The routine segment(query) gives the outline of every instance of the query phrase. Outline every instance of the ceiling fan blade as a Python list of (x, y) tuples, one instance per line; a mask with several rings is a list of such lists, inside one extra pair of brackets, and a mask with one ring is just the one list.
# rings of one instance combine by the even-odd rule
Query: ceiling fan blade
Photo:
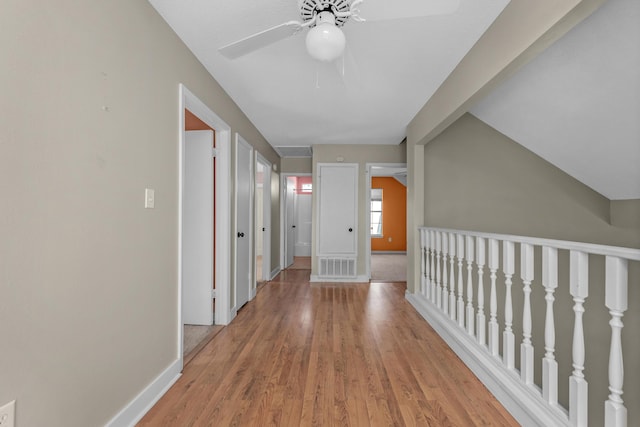
[(359, 14), (365, 21), (378, 21), (437, 15), (441, 15), (450, 14), (456, 11), (460, 5), (460, 0), (408, 0), (398, 1), (376, 0), (364, 0), (362, 3), (358, 4)]
[(221, 54), (230, 59), (235, 59), (286, 38), (291, 36), (300, 30), (303, 26), (302, 22), (294, 21), (290, 21), (260, 32), (222, 47), (218, 49)]

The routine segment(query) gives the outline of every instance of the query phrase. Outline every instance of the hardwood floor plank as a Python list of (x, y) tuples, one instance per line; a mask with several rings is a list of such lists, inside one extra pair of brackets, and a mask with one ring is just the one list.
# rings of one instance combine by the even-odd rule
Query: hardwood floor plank
[(139, 426), (327, 426), (469, 426), (476, 425), (517, 426), (515, 421), (404, 298), (404, 283), (341, 284), (309, 284), (309, 270), (287, 270), (260, 288), (257, 296), (240, 311), (234, 321), (217, 334), (190, 362), (177, 382), (140, 422)]

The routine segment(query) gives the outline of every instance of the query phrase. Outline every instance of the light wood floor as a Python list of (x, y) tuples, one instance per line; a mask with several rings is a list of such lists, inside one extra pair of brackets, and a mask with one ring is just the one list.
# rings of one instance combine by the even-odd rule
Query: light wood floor
[(182, 377), (141, 421), (140, 426), (425, 426), (517, 426), (516, 422), (427, 324), (404, 299), (404, 283), (354, 284), (308, 284), (309, 270), (287, 270), (261, 288), (255, 299), (244, 307), (233, 322), (216, 335), (185, 369)]

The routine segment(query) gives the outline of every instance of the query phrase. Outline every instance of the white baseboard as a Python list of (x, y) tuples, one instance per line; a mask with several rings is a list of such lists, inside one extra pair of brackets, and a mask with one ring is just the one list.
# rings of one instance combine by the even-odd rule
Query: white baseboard
[(113, 418), (105, 425), (108, 427), (133, 427), (155, 404), (181, 376), (182, 364), (182, 359), (177, 359), (168, 367), (131, 401)]
[(350, 278), (333, 278), (321, 277), (317, 275), (310, 275), (310, 282), (321, 282), (334, 283), (338, 282), (343, 283), (368, 283), (369, 279), (366, 275), (362, 275)]
[(272, 271), (271, 270), (270, 276), (270, 280), (273, 280), (281, 271), (281, 267), (279, 266)]
[(511, 371), (507, 370), (500, 359), (493, 356), (484, 348), (480, 347), (474, 338), (447, 317), (433, 304), (421, 295), (405, 292), (406, 298), (411, 304), (444, 340), (449, 346), (521, 425), (530, 426), (569, 426), (566, 410), (559, 406), (552, 407), (543, 400), (538, 389), (526, 385), (520, 381), (518, 371)]

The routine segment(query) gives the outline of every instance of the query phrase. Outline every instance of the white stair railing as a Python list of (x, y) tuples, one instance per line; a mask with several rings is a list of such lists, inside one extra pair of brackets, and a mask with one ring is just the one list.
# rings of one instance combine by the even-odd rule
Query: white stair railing
[[(622, 341), (624, 313), (632, 302), (636, 310), (640, 308), (640, 301), (628, 301), (628, 263), (640, 261), (640, 250), (609, 246), (527, 237), (419, 227), (421, 281), (415, 293), (406, 297), (522, 424), (587, 426), (589, 421), (589, 405), (604, 405), (604, 420), (592, 420), (592, 424), (613, 427), (640, 425), (640, 419), (630, 420), (623, 400), (624, 370)], [(596, 368), (608, 372), (608, 399), (603, 402), (590, 401), (585, 366), (589, 354), (585, 348), (585, 302), (589, 295), (589, 257), (604, 257), (604, 304), (609, 311), (610, 339), (608, 365)], [(561, 354), (556, 347), (557, 336), (556, 319), (559, 310), (553, 306), (558, 292), (568, 292), (573, 304), (562, 312), (572, 313), (573, 336), (557, 337), (572, 344), (570, 354)], [(568, 252), (568, 284), (559, 283), (559, 251)], [(559, 381), (568, 381), (566, 408), (559, 404)], [(523, 287), (514, 290), (513, 277), (516, 273), (516, 248), (519, 252), (520, 262), (518, 272)], [(533, 333), (544, 338), (539, 360), (535, 359)], [(534, 306), (531, 296), (533, 289), (542, 289), (545, 303)], [(560, 360), (572, 368), (569, 376), (559, 380), (558, 366)], [(522, 337), (519, 367), (515, 363), (515, 333)], [(485, 313), (485, 273), (490, 282), (488, 318)], [(522, 306), (513, 307), (513, 291), (522, 295)], [(535, 384), (534, 368), (539, 362), (541, 367), (540, 385)], [(521, 330), (514, 331), (514, 315), (522, 316)], [(533, 317), (544, 320), (544, 325), (533, 327)], [(500, 349), (500, 329), (499, 318), (503, 319), (502, 332), (502, 349)], [(498, 306), (498, 297), (504, 298), (504, 308)], [(536, 283), (535, 270), (543, 272)], [(477, 288), (474, 302), (474, 275)], [(463, 269), (466, 262), (466, 278)]]

